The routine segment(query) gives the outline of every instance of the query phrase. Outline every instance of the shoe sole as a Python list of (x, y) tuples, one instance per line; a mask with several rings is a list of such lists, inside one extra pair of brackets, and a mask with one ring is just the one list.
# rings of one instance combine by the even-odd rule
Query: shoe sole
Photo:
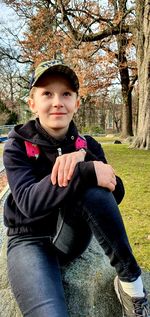
[[(116, 278), (114, 280), (114, 288), (117, 296), (121, 305), (123, 308), (123, 305), (120, 294), (118, 288), (118, 278), (116, 275)], [(123, 309), (122, 307), (122, 316), (122, 317), (126, 317), (128, 316), (124, 314)]]

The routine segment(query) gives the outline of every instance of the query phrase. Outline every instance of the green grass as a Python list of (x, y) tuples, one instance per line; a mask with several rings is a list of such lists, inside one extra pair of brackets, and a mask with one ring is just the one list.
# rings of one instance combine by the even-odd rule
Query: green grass
[(129, 239), (133, 252), (141, 267), (146, 270), (150, 270), (150, 203), (150, 151), (129, 149), (127, 144), (103, 144), (103, 146), (108, 162), (112, 165), (115, 170), (117, 175), (121, 177), (124, 183), (126, 192), (125, 196), (120, 206), (121, 213), (123, 218)]
[(108, 141), (108, 143), (113, 142), (116, 140), (120, 140), (121, 142), (121, 138), (120, 134), (115, 135), (111, 134), (109, 134), (109, 135), (97, 137), (95, 137), (96, 140), (100, 140), (98, 141), (101, 142), (107, 143)]

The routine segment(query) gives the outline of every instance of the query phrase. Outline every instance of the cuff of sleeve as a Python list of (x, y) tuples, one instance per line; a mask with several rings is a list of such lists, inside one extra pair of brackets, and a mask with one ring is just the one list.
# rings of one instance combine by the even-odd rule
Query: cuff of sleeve
[(86, 187), (93, 186), (97, 186), (97, 179), (95, 171), (93, 162), (91, 161), (87, 162), (83, 161), (85, 162), (80, 162), (79, 165), (79, 169), (82, 181), (83, 181)]
[(120, 204), (125, 194), (125, 191), (123, 183), (121, 179), (119, 178), (121, 177), (116, 176), (117, 184), (113, 193), (114, 196), (116, 200), (118, 205)]
[(96, 156), (90, 151), (87, 149), (86, 152), (85, 161), (89, 162), (90, 161), (97, 160)]

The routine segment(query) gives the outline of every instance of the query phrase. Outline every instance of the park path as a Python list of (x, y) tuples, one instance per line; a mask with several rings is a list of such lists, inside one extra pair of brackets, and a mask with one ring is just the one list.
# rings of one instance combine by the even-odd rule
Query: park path
[[(6, 227), (4, 226), (3, 219), (3, 212), (4, 202), (6, 198), (6, 195), (8, 194), (4, 195), (5, 196), (1, 197), (0, 202), (0, 255), (1, 253), (1, 249), (3, 241), (6, 235)], [(3, 157), (1, 153), (0, 156), (0, 172), (2, 171), (4, 167), (3, 164)]]
[(4, 168), (3, 163), (3, 153), (4, 143), (0, 143), (0, 171)]
[(0, 172), (2, 170), (4, 166), (3, 165), (3, 159), (1, 155), (0, 158)]

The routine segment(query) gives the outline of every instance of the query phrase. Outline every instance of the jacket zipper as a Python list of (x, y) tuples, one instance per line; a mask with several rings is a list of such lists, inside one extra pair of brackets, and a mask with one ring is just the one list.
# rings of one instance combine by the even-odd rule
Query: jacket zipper
[(62, 154), (62, 149), (61, 148), (57, 148), (58, 154), (60, 157)]

